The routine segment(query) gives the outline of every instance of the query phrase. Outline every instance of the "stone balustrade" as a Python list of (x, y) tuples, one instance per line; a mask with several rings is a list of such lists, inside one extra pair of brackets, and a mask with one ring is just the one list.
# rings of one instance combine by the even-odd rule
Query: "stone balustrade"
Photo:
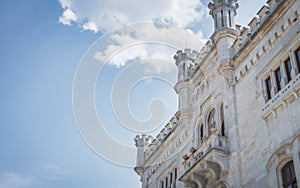
[(217, 150), (222, 151), (226, 153), (229, 153), (229, 150), (227, 144), (227, 137), (225, 136), (218, 135), (217, 133), (213, 133), (208, 139), (203, 141), (202, 145), (193, 153), (183, 162), (184, 167), (185, 171), (188, 171), (189, 170), (195, 165), (203, 159), (204, 159), (207, 154), (208, 154), (213, 150)]

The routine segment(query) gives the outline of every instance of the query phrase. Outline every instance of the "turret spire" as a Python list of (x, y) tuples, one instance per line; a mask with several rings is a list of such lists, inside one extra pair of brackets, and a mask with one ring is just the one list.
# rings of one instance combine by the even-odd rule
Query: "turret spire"
[(231, 28), (231, 29), (235, 29), (235, 17), (237, 13), (236, 10), (237, 10), (239, 6), (237, 0), (212, 0), (209, 4), (208, 6), (210, 10), (210, 14), (211, 14), (214, 20), (215, 31)]

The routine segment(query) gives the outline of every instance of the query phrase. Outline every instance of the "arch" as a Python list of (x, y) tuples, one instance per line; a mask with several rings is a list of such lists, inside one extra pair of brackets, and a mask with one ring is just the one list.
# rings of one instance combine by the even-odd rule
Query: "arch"
[(268, 179), (269, 187), (279, 187), (279, 185), (283, 185), (283, 180), (282, 173), (281, 171), (288, 162), (293, 161), (295, 165), (294, 166), (296, 173), (299, 172), (300, 168), (299, 164), (299, 160), (297, 155), (300, 149), (296, 146), (299, 146), (300, 142), (300, 133), (297, 133), (295, 137), (290, 139), (284, 144), (277, 149), (270, 157), (267, 163), (266, 168), (268, 175)]
[(196, 119), (194, 126), (194, 142), (196, 145), (196, 147), (200, 147), (202, 143), (202, 138), (204, 135), (204, 122), (202, 116), (198, 116)]
[(212, 128), (216, 128), (216, 112), (215, 108), (212, 108), (209, 112), (206, 119), (208, 132), (209, 134), (207, 135), (211, 135), (212, 132), (211, 131)]
[[(283, 188), (286, 188), (290, 186), (288, 185), (292, 185), (297, 184), (296, 176), (295, 173), (295, 169), (292, 156), (287, 156), (287, 157), (281, 160), (277, 167), (277, 177), (278, 185), (283, 185)], [(286, 173), (288, 173), (290, 177), (286, 177)], [(293, 170), (293, 172), (289, 171), (292, 170)]]

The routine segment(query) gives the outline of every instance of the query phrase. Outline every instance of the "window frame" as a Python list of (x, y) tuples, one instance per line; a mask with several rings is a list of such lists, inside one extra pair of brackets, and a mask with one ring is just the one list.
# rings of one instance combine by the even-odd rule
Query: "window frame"
[[(285, 165), (281, 168), (280, 173), (281, 171), (282, 180), (282, 184), (283, 188), (288, 188), (290, 186), (294, 187), (295, 183), (297, 187), (297, 182), (295, 169), (293, 160), (288, 161), (290, 162), (285, 163)], [(284, 173), (288, 172), (286, 171), (287, 169), (290, 177), (289, 179), (286, 179), (286, 174)], [(293, 175), (295, 176), (292, 176)]]
[(300, 45), (294, 52), (294, 53), (296, 60), (296, 65), (298, 69), (299, 74), (300, 72)]

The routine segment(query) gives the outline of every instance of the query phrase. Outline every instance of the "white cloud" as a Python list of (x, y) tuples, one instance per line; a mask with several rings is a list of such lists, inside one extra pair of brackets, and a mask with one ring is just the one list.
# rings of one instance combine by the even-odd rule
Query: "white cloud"
[(0, 188), (23, 188), (30, 187), (34, 184), (34, 180), (35, 181), (33, 177), (21, 175), (21, 174), (9, 172), (4, 172), (6, 173), (0, 173)]
[(84, 23), (82, 27), (84, 31), (85, 30), (89, 30), (95, 33), (99, 32), (98, 31), (98, 27), (95, 22), (87, 22), (85, 23)]
[(64, 10), (65, 8), (66, 10), (66, 8), (71, 6), (71, 2), (68, 0), (59, 0), (59, 2)]
[(59, 22), (63, 24), (64, 25), (71, 25), (72, 22), (76, 22), (77, 21), (77, 17), (75, 13), (69, 8), (66, 8), (63, 13), (61, 17), (59, 17)]
[[(60, 22), (69, 26), (71, 21), (76, 21), (81, 28), (89, 29), (94, 32), (99, 30), (104, 31), (109, 31), (124, 25), (138, 22), (149, 21), (159, 21), (165, 23), (174, 24), (181, 27), (186, 27), (196, 22), (200, 21), (207, 12), (200, 0), (144, 0), (143, 1), (137, 0), (129, 0), (125, 1), (113, 0), (88, 0), (84, 1), (78, 0), (59, 0), (60, 3), (64, 11), (60, 18)], [(86, 23), (93, 23), (92, 27), (86, 27), (91, 25)], [(72, 13), (76, 12), (76, 14), (69, 14), (72, 9)], [(65, 13), (66, 9), (69, 12)], [(89, 19), (89, 22), (85, 21)]]
[[(140, 60), (151, 59), (155, 58), (170, 62), (174, 62), (173, 58), (172, 58), (177, 49), (187, 48), (186, 47), (187, 42), (189, 48), (196, 49), (200, 50), (203, 45), (205, 41), (200, 39), (194, 34), (190, 31), (181, 29), (177, 27), (167, 26), (169, 27), (163, 27), (157, 26), (152, 23), (145, 23), (143, 24), (127, 26), (122, 29), (112, 33), (104, 38), (97, 42), (97, 48), (102, 49), (95, 52), (93, 56), (96, 60), (103, 64), (107, 63), (108, 64), (113, 65), (117, 67), (121, 67), (125, 65), (127, 61), (132, 60)], [(161, 71), (163, 68), (158, 64), (153, 64), (156, 66), (160, 66), (153, 70)], [(198, 33), (199, 37), (201, 37), (201, 33)], [(106, 41), (107, 43), (103, 42)]]

